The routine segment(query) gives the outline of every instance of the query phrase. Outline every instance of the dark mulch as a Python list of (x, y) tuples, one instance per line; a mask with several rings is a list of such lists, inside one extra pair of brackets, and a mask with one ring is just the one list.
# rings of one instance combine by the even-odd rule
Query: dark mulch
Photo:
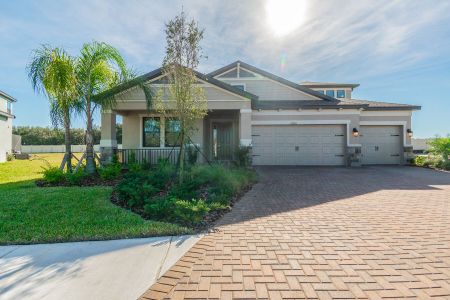
[(77, 186), (81, 187), (104, 186), (115, 186), (121, 181), (120, 177), (119, 179), (104, 180), (98, 176), (88, 176), (84, 178), (79, 182), (80, 183), (75, 184), (65, 181), (54, 183), (50, 183), (44, 180), (40, 179), (36, 180), (35, 183), (38, 187), (63, 187), (61, 186), (70, 187)]

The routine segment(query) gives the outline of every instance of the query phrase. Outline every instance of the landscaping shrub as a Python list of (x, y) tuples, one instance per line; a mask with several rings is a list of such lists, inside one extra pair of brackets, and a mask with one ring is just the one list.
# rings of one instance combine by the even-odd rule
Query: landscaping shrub
[(76, 171), (74, 171), (71, 173), (66, 172), (65, 177), (66, 181), (70, 184), (68, 185), (81, 185), (83, 181), (88, 175), (85, 173), (83, 168), (80, 168)]
[(425, 156), (417, 156), (413, 158), (412, 164), (418, 166), (423, 167), (421, 166), (425, 166), (424, 165), (427, 160), (427, 157)]
[[(171, 164), (166, 160), (161, 160), (149, 170), (129, 171), (115, 188), (119, 199), (123, 204), (150, 219), (172, 222), (194, 227), (199, 226), (209, 212), (219, 211), (227, 208), (234, 197), (256, 179), (254, 172), (248, 169), (240, 168), (227, 168), (221, 165), (193, 165), (186, 172), (182, 183), (177, 181), (175, 166)], [(213, 218), (222, 214), (213, 214)]]
[(198, 151), (194, 145), (189, 145), (187, 148), (187, 161), (189, 165), (193, 165), (197, 163), (198, 159)]
[(99, 172), (100, 177), (104, 180), (110, 180), (118, 178), (121, 174), (122, 166), (120, 163), (117, 162), (113, 163), (115, 162), (112, 163), (107, 165), (103, 167), (99, 168), (98, 172)]
[(249, 167), (251, 163), (250, 156), (250, 150), (251, 148), (247, 146), (239, 146), (236, 151), (236, 159), (237, 157), (236, 163), (238, 167), (242, 167), (245, 168)]
[(176, 198), (157, 197), (153, 197), (148, 203), (144, 205), (144, 209), (146, 216), (152, 219), (157, 220), (173, 221), (174, 217), (173, 215)]
[(13, 161), (15, 158), (13, 154), (7, 153), (6, 160), (9, 161)]
[(125, 175), (123, 180), (117, 185), (116, 190), (121, 201), (123, 201), (129, 208), (143, 207), (145, 200), (155, 195), (155, 194), (161, 190), (151, 184), (151, 174), (144, 172), (130, 172)]
[(174, 216), (178, 221), (185, 225), (193, 226), (197, 225), (202, 221), (204, 217), (210, 210), (210, 208), (207, 203), (203, 200), (192, 199), (191, 201), (177, 199), (175, 202), (174, 212)]
[(66, 178), (64, 171), (59, 169), (58, 167), (53, 167), (49, 166), (47, 167), (43, 167), (44, 170), (42, 172), (44, 181), (45, 181), (51, 184), (54, 184), (63, 182)]

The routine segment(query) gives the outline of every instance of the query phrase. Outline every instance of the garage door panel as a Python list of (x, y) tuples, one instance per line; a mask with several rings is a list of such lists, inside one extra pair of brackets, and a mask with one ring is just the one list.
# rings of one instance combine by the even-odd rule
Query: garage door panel
[(269, 125), (265, 126), (253, 126), (253, 163), (256, 165), (343, 165), (345, 161), (344, 153), (345, 149), (345, 126), (341, 125)]
[(362, 153), (361, 158), (362, 164), (400, 164), (403, 156), (402, 149), (402, 130), (401, 126), (361, 126), (360, 131), (361, 134), (360, 139), (362, 147)]

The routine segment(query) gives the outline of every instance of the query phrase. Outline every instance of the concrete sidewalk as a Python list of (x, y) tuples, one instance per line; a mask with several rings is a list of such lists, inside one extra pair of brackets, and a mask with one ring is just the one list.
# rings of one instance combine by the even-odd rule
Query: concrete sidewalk
[(200, 239), (200, 235), (192, 236), (162, 237), (135, 239), (48, 244), (13, 246), (0, 246), (0, 299), (86, 299), (136, 299), (154, 282), (165, 272), (187, 251)]

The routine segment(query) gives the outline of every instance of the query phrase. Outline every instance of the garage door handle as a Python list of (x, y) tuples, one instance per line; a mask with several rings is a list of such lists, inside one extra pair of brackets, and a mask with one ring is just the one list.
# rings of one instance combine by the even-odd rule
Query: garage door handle
[(401, 155), (397, 154), (391, 154), (391, 157), (399, 157)]
[(261, 156), (259, 155), (253, 154), (252, 157)]
[(391, 136), (401, 136), (398, 134), (391, 134)]
[(252, 137), (259, 137), (261, 135), (252, 135)]
[(344, 134), (335, 134), (335, 136), (344, 136)]
[(341, 154), (337, 154), (334, 156), (339, 157), (343, 157), (345, 156)]

